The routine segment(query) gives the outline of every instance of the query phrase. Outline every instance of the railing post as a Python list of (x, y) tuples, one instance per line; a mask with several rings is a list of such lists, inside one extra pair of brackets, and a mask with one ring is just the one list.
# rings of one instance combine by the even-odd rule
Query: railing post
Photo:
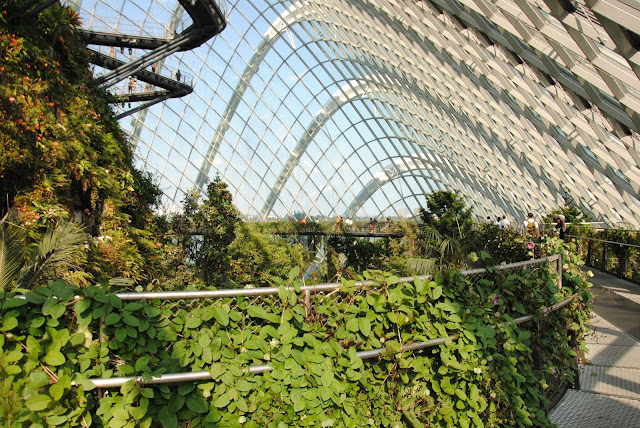
[(558, 289), (562, 288), (563, 268), (563, 261), (562, 254), (559, 254), (559, 256), (557, 260), (557, 271), (558, 277), (557, 281)]
[(618, 262), (618, 277), (623, 279), (626, 278), (627, 265), (628, 253), (628, 247), (624, 245), (620, 244), (620, 250)]
[(593, 266), (592, 263), (592, 241), (590, 238), (586, 238), (587, 240), (587, 263), (586, 261), (587, 266)]
[(603, 272), (607, 272), (607, 265), (606, 261), (607, 253), (607, 246), (606, 241), (608, 238), (608, 234), (606, 230), (605, 231), (605, 238), (602, 243), (603, 246), (602, 251), (601, 269)]
[[(572, 369), (574, 376), (573, 382), (571, 388), (575, 390), (580, 390), (580, 365), (584, 363), (584, 352), (576, 345), (573, 349), (576, 354), (574, 358), (574, 366)], [(571, 320), (568, 320), (567, 324), (568, 334), (570, 338), (570, 343), (574, 343), (577, 344), (579, 336), (575, 330), (570, 329)]]

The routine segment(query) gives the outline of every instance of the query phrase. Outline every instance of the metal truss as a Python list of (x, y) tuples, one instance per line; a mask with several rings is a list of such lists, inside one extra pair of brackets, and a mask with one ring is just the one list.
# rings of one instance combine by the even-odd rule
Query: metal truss
[[(626, 222), (640, 228), (640, 90), (640, 8), (631, 0), (438, 0), (413, 1), (366, 0), (238, 1), (229, 5), (228, 29), (196, 50), (180, 53), (180, 67), (194, 76), (194, 92), (178, 104), (145, 108), (131, 122), (142, 164), (161, 175), (168, 209), (178, 209), (184, 193), (192, 187), (204, 188), (212, 176), (219, 173), (229, 183), (237, 205), (250, 218), (282, 217), (298, 212), (321, 216), (345, 215), (352, 217), (414, 215), (423, 194), (442, 189), (460, 190), (480, 218), (506, 213), (516, 220), (531, 211), (541, 215), (570, 201), (599, 221)], [(169, 4), (163, 8), (172, 11), (171, 25), (178, 26), (179, 10)], [(99, 9), (88, 0), (81, 0), (82, 8), (92, 14)], [(146, 0), (134, 0), (151, 17), (154, 10)], [(150, 62), (143, 60), (132, 69), (142, 74)]]

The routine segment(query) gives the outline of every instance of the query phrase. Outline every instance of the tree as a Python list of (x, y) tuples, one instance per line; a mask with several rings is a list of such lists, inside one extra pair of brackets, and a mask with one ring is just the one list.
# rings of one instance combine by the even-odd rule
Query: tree
[(473, 224), (471, 208), (466, 208), (466, 203), (463, 197), (456, 191), (438, 191), (426, 196), (427, 204), (427, 209), (420, 208), (420, 218), (425, 226), (435, 229), (442, 237), (447, 238), (462, 239), (468, 236)]
[(466, 208), (466, 203), (464, 199), (458, 192), (450, 191), (438, 191), (426, 196), (427, 208), (420, 208), (420, 215), (423, 225), (423, 240), (426, 257), (438, 257), (441, 264), (448, 262), (456, 266), (473, 238), (471, 231), (473, 222), (471, 208)]
[(287, 278), (290, 271), (296, 266), (301, 267), (303, 263), (303, 256), (304, 250), (300, 244), (290, 245), (284, 238), (268, 233), (263, 233), (260, 229), (260, 225), (253, 223), (241, 223), (236, 228), (236, 238), (229, 247), (229, 251), (232, 266), (231, 279), (240, 284), (268, 285), (273, 277)]
[(206, 286), (223, 286), (228, 281), (231, 269), (228, 247), (236, 238), (235, 227), (242, 221), (239, 212), (233, 203), (231, 194), (220, 177), (218, 175), (207, 187), (206, 199), (200, 204), (200, 194), (194, 191), (187, 194), (183, 203), (183, 214), (176, 216), (173, 222), (173, 228), (178, 234), (180, 244), (183, 248), (187, 263), (194, 263), (198, 275)]

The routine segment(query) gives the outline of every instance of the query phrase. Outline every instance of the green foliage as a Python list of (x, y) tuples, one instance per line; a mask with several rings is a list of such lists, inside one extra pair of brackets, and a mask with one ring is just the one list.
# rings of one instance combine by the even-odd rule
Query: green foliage
[[(330, 252), (334, 251), (335, 253), (342, 254), (346, 257), (345, 262), (346, 267), (353, 272), (361, 272), (370, 269), (380, 268), (383, 258), (389, 255), (389, 250), (390, 240), (387, 238), (377, 239), (373, 241), (368, 238), (361, 238), (350, 236), (336, 235), (328, 238), (328, 247), (330, 247)], [(341, 266), (334, 266), (333, 272), (339, 271)]]
[(10, 289), (16, 287), (28, 289), (56, 278), (64, 278), (70, 281), (84, 282), (86, 276), (80, 275), (74, 275), (86, 261), (86, 255), (84, 245), (85, 235), (81, 226), (75, 223), (63, 222), (48, 229), (38, 243), (31, 245), (25, 249), (26, 241), (23, 234), (19, 233), (19, 229), (3, 219), (0, 223), (0, 276), (2, 289)]
[[(10, 1), (3, 6), (0, 29), (0, 104), (0, 182), (0, 211), (2, 215), (11, 208), (16, 222), (28, 232), (27, 242), (39, 242), (50, 226), (80, 213), (89, 234), (113, 236), (115, 230), (124, 236), (121, 249), (137, 258), (147, 260), (154, 257), (154, 248), (138, 238), (152, 222), (151, 208), (158, 202), (159, 191), (152, 178), (133, 167), (133, 151), (111, 110), (111, 97), (106, 90), (95, 85), (89, 65), (86, 47), (75, 30), (79, 23), (77, 11), (56, 3), (29, 18), (17, 12), (28, 2)], [(99, 264), (118, 259), (102, 252), (100, 246), (91, 246), (89, 273), (85, 275), (76, 273), (75, 283), (83, 283), (83, 277), (112, 271), (114, 267)], [(153, 268), (138, 265), (134, 271), (122, 273), (138, 280), (150, 278)], [(6, 21), (13, 15), (18, 16), (17, 20)]]
[(573, 202), (568, 202), (570, 203), (565, 203), (565, 205), (557, 209), (552, 210), (548, 215), (543, 218), (543, 222), (547, 223), (552, 221), (553, 217), (557, 214), (561, 214), (565, 216), (565, 221), (568, 223), (581, 223), (590, 221), (590, 215), (581, 211)]
[[(571, 380), (573, 336), (566, 336), (567, 323), (579, 332), (587, 316), (590, 293), (575, 255), (566, 254), (563, 288), (557, 286), (557, 275), (544, 264), (520, 271), (501, 272), (491, 268), (488, 275), (466, 278), (454, 269), (435, 274), (434, 279), (400, 283), (397, 276), (374, 271), (364, 277), (374, 282), (367, 288), (357, 288), (354, 281), (343, 280), (340, 292), (301, 294), (297, 267), (279, 286), (279, 294), (258, 299), (241, 297), (191, 303), (148, 301), (126, 303), (97, 287), (78, 289), (60, 282), (26, 292), (26, 300), (0, 290), (0, 378), (0, 417), (14, 426), (55, 424), (67, 426), (249, 426), (253, 427), (304, 426), (550, 426), (545, 410), (545, 388), (557, 380)], [(146, 380), (161, 374), (207, 370), (212, 380), (178, 384), (149, 386), (131, 381), (98, 400), (89, 378), (100, 377), (139, 376)], [(403, 351), (402, 346), (452, 335), (460, 334), (424, 351)], [(547, 314), (542, 309), (574, 293), (579, 297), (566, 309)], [(362, 360), (356, 352), (384, 348), (379, 359)], [(513, 325), (511, 319), (526, 313), (534, 314), (534, 324)], [(266, 364), (273, 369), (263, 374), (251, 375), (246, 368)], [(566, 244), (555, 242), (547, 250), (566, 251)], [(534, 350), (541, 353), (542, 366), (534, 367)]]
[(451, 238), (461, 240), (468, 236), (471, 230), (473, 222), (472, 217), (472, 209), (466, 207), (466, 203), (462, 195), (454, 191), (436, 191), (429, 195), (426, 195), (427, 209), (420, 208), (420, 218), (426, 228), (431, 228), (438, 232), (443, 238)]
[(235, 227), (241, 223), (240, 213), (233, 204), (232, 197), (221, 177), (217, 176), (214, 180), (208, 184), (206, 198), (203, 203), (199, 203), (200, 195), (196, 192), (188, 193), (183, 203), (183, 213), (175, 217), (173, 224), (173, 229), (179, 237), (179, 244), (187, 258), (185, 263), (194, 262), (199, 276), (205, 285), (222, 287), (226, 286), (231, 270), (231, 262), (228, 248), (235, 238)]
[(299, 244), (289, 245), (284, 239), (260, 232), (260, 228), (256, 223), (243, 223), (236, 225), (236, 237), (228, 249), (231, 262), (231, 279), (235, 282), (241, 284), (248, 284), (265, 285), (270, 283), (272, 277), (286, 278), (293, 267), (302, 265), (303, 251)]
[(475, 232), (477, 240), (483, 243), (481, 250), (488, 252), (494, 259), (507, 263), (522, 261), (530, 258), (526, 244), (531, 239), (523, 236), (516, 229), (499, 229), (496, 225), (485, 223), (479, 225)]
[(464, 199), (458, 192), (446, 191), (438, 191), (426, 196), (427, 209), (420, 208), (420, 216), (422, 223), (423, 253), (425, 257), (437, 259), (441, 266), (447, 266), (461, 267), (465, 255), (469, 250), (473, 242), (472, 226), (474, 222), (471, 218), (472, 208), (466, 208), (466, 203)]
[(0, 223), (0, 290), (13, 288), (14, 281), (18, 278), (20, 270), (23, 268), (26, 256), (25, 251), (25, 240), (21, 230), (3, 219)]

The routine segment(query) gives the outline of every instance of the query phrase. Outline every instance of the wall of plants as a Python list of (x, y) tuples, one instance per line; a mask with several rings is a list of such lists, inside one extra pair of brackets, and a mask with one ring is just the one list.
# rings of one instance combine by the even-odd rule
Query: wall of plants
[(133, 167), (133, 151), (127, 137), (114, 117), (111, 105), (113, 98), (94, 83), (88, 60), (88, 51), (74, 29), (80, 24), (78, 13), (71, 8), (54, 3), (37, 14), (30, 15), (21, 9), (30, 3), (22, 0), (3, 1), (3, 11), (0, 18), (0, 119), (0, 218), (9, 213), (8, 220), (27, 232), (27, 244), (38, 241), (49, 227), (62, 221), (80, 219), (90, 234), (104, 239), (88, 239), (89, 263), (85, 266), (89, 277), (127, 276), (135, 281), (148, 281), (160, 275), (163, 270), (158, 244), (160, 239), (152, 209), (159, 201), (160, 190), (155, 186), (150, 175)]
[[(562, 288), (558, 287), (557, 274), (548, 263), (506, 272), (490, 267), (484, 276), (466, 277), (456, 270), (437, 272), (433, 279), (400, 283), (395, 275), (377, 271), (364, 275), (376, 284), (358, 289), (353, 281), (343, 280), (340, 290), (330, 293), (312, 293), (307, 300), (299, 291), (299, 270), (294, 269), (287, 280), (280, 281), (278, 294), (270, 297), (242, 297), (201, 301), (146, 301), (124, 302), (100, 286), (79, 289), (58, 281), (43, 289), (0, 291), (2, 314), (0, 318), (0, 418), (12, 426), (104, 426), (115, 427), (240, 426), (263, 427), (305, 426), (340, 427), (373, 426), (550, 426), (545, 407), (556, 384), (572, 381), (574, 348), (586, 322), (591, 296), (578, 259), (565, 243), (552, 249), (564, 253)], [(208, 370), (211, 380), (167, 385), (145, 385), (129, 381), (119, 388), (99, 392), (88, 379), (137, 375), (148, 381), (153, 375)], [(421, 351), (403, 352), (402, 346), (459, 333), (458, 338)], [(548, 313), (544, 309), (572, 294), (577, 299), (559, 311)], [(361, 360), (357, 351), (382, 348), (386, 351), (376, 360)], [(250, 375), (248, 367), (267, 363), (274, 369), (263, 374)], [(513, 318), (533, 313), (534, 321), (517, 326), (509, 323)]]

